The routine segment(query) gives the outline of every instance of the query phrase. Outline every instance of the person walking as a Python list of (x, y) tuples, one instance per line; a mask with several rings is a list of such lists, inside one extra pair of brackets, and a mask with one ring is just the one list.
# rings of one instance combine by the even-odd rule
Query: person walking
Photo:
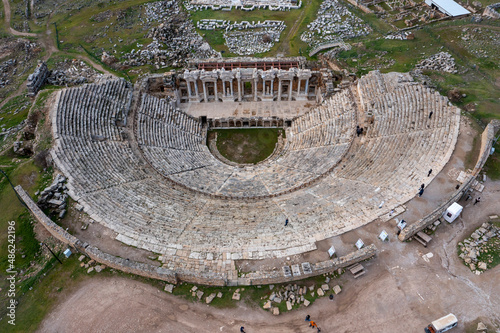
[(243, 326), (240, 328), (240, 333), (246, 333)]
[(430, 169), (428, 173), (428, 177), (431, 175), (432, 171), (432, 169)]
[(309, 323), (310, 319), (310, 315), (306, 315), (305, 320), (306, 321), (308, 321)]
[(480, 202), (480, 197), (478, 197), (477, 199), (476, 197), (474, 204), (472, 205), (475, 205)]
[(421, 187), (419, 188), (424, 189), (425, 185), (426, 184), (421, 184)]
[(432, 110), (429, 114), (429, 118), (430, 120), (433, 114), (433, 111)]
[(287, 218), (285, 222), (285, 228), (287, 226), (289, 221), (288, 218)]
[(421, 187), (420, 190), (418, 194), (420, 198), (423, 194), (424, 192), (424, 191), (423, 187), (422, 189)]
[(313, 321), (310, 321), (309, 327), (314, 328), (318, 328), (317, 324)]

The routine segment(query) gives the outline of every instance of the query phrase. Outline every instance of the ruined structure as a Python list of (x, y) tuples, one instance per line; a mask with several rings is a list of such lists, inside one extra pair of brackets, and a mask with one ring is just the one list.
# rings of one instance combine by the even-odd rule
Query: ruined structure
[(38, 65), (33, 73), (28, 76), (27, 83), (28, 96), (36, 96), (37, 92), (38, 92), (45, 82), (49, 74), (49, 71), (47, 66), (45, 62), (39, 62)]
[[(320, 105), (293, 119), (286, 129), (286, 140), (279, 153), (255, 166), (228, 165), (213, 156), (206, 145), (207, 123), (178, 109), (173, 99), (161, 99), (132, 89), (122, 79), (59, 91), (52, 112), (52, 125), (55, 141), (52, 156), (57, 166), (68, 178), (69, 195), (95, 220), (117, 233), (116, 240), (160, 254), (163, 269), (174, 273), (179, 280), (215, 285), (263, 283), (283, 280), (283, 270), (257, 271), (240, 275), (235, 261), (281, 258), (314, 250), (317, 241), (338, 235), (378, 219), (385, 220), (392, 209), (401, 212), (403, 203), (415, 196), (415, 191), (426, 176), (430, 167), (438, 173), (451, 156), (458, 135), (460, 112), (436, 92), (413, 81), (408, 74), (372, 72), (327, 99)], [(334, 268), (336, 264), (330, 261), (321, 263), (298, 263), (290, 278), (296, 279), (305, 274), (320, 274)], [(236, 70), (213, 62), (198, 70), (216, 74), (208, 80), (218, 80), (218, 90), (222, 84), (221, 73)], [(211, 102), (206, 87), (208, 104), (225, 107), (224, 95), (217, 90), (218, 102)], [(293, 73), (299, 68), (290, 61), (281, 71)], [(362, 137), (356, 136), (356, 125), (364, 128)], [(269, 70), (262, 63), (263, 68), (252, 68), (252, 73)], [(259, 76), (265, 86), (270, 87), (265, 76)], [(257, 98), (264, 96), (264, 91), (257, 89)], [(200, 86), (197, 97), (205, 98)], [(291, 226), (283, 229), (285, 219)], [(239, 92), (233, 88), (235, 99)]]

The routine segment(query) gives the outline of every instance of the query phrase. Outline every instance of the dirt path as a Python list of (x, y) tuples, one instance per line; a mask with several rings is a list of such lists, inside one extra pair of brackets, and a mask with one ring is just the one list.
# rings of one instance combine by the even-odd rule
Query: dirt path
[[(54, 38), (52, 36), (52, 32), (49, 28), (50, 15), (46, 27), (46, 31), (40, 34), (20, 32), (12, 28), (10, 24), (11, 12), (9, 0), (2, 0), (5, 8), (5, 24), (9, 32), (14, 36), (27, 37), (38, 37), (38, 41), (47, 52), (41, 60), (46, 61), (55, 53), (60, 52), (56, 45)], [(84, 55), (75, 55), (75, 57), (86, 62), (99, 71), (107, 75), (114, 76), (114, 74), (108, 71), (101, 65), (96, 63), (88, 57)], [(26, 82), (23, 82), (16, 91), (12, 93), (4, 100), (0, 104), (0, 108), (4, 106), (7, 102), (13, 98), (23, 94), (26, 89)], [(34, 4), (32, 0), (30, 4)]]
[[(104, 332), (238, 332), (243, 325), (248, 333), (295, 332), (312, 332), (303, 320), (307, 313), (317, 322), (324, 332), (419, 332), (431, 321), (451, 312), (458, 316), (459, 325), (453, 332), (465, 332), (465, 327), (473, 326), (472, 322), (479, 318), (488, 324), (495, 323), (500, 328), (500, 314), (497, 310), (500, 306), (500, 266), (479, 276), (472, 274), (461, 262), (456, 254), (456, 244), (467, 236), (493, 212), (500, 213), (494, 204), (498, 199), (500, 191), (500, 182), (487, 182), (485, 190), (480, 196), (484, 199), (479, 205), (466, 207), (461, 218), (452, 224), (441, 225), (434, 235), (434, 239), (426, 249), (416, 242), (402, 243), (391, 236), (388, 243), (376, 243), (379, 252), (377, 257), (364, 264), (368, 274), (356, 280), (346, 273), (337, 282), (344, 290), (331, 302), (326, 297), (315, 302), (312, 306), (278, 316), (273, 316), (261, 309), (251, 308), (242, 303), (235, 309), (216, 309), (201, 303), (191, 303), (146, 284), (122, 278), (93, 278), (83, 282), (73, 290), (66, 291), (62, 302), (44, 319), (39, 332), (82, 332), (95, 331)], [(421, 256), (430, 252), (434, 255), (426, 261)]]
[(11, 12), (10, 5), (8, 0), (3, 0), (3, 2), (5, 10), (5, 24), (7, 28), (10, 33), (16, 36), (35, 37), (37, 37), (37, 34), (33, 33), (20, 32), (11, 28), (10, 22), (11, 16)]

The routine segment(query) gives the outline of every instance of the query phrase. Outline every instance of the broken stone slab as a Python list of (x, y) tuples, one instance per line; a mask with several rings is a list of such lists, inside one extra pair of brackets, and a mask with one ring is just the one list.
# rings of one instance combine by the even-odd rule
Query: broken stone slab
[(274, 285), (269, 285), (270, 290), (273, 290), (274, 289)]
[(324, 296), (324, 291), (320, 288), (318, 288), (317, 291), (318, 296)]
[(216, 295), (217, 294), (213, 293), (211, 294), (207, 297), (206, 298), (206, 304), (210, 304), (216, 296)]
[(198, 288), (197, 286), (193, 286), (191, 289), (191, 292), (195, 292)]
[(290, 311), (292, 310), (292, 305), (290, 301), (288, 301), (286, 302), (287, 310)]
[(303, 302), (306, 307), (310, 305), (310, 300), (309, 302), (306, 298), (304, 301), (305, 302)]
[(217, 294), (217, 298), (222, 298), (223, 295), (222, 292), (218, 292)]
[(167, 292), (172, 293), (174, 288), (174, 285), (172, 284), (166, 284), (165, 288), (163, 289)]
[(478, 264), (478, 268), (484, 270), (488, 269), (487, 268), (487, 264), (483, 262), (479, 262)]
[(234, 294), (233, 292), (232, 299), (235, 300), (239, 301), (241, 296), (239, 293), (235, 292)]
[(322, 290), (324, 291), (328, 291), (330, 289), (328, 284), (323, 284), (321, 287)]
[(94, 271), (94, 267), (90, 267), (89, 269), (88, 267), (87, 273), (92, 273), (90, 272)]
[(333, 288), (333, 292), (336, 294), (339, 294), (341, 291), (341, 287), (339, 285), (335, 285)]
[(281, 304), (282, 298), (278, 297), (277, 297), (276, 296), (273, 300), (274, 302), (279, 304), (280, 302)]
[(103, 270), (102, 269), (100, 265), (96, 266), (95, 265), (95, 270), (98, 274), (99, 273)]
[(279, 309), (280, 308), (274, 307), (272, 311), (273, 315), (279, 315), (280, 314)]
[(204, 293), (203, 291), (199, 290), (196, 292), (197, 299), (198, 298), (200, 301), (202, 297), (203, 297)]
[(486, 325), (482, 322), (479, 322), (477, 327), (477, 331), (483, 331), (487, 330), (487, 329)]
[(85, 255), (81, 255), (78, 259), (80, 262), (85, 259)]
[(264, 304), (263, 309), (267, 309), (266, 310), (271, 308), (271, 301), (269, 300)]

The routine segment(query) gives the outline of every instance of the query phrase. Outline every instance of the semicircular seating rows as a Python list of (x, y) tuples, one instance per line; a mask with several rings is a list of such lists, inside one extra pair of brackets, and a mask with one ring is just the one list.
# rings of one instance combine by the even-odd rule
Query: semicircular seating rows
[[(68, 186), (72, 197), (83, 205), (92, 218), (118, 233), (117, 239), (127, 244), (160, 253), (164, 266), (184, 274), (237, 278), (234, 260), (274, 258), (306, 252), (316, 248), (315, 242), (360, 227), (414, 197), (424, 178), (428, 183), (427, 172), (431, 167), (435, 174), (444, 167), (453, 151), (458, 134), (460, 113), (457, 108), (449, 106), (446, 98), (413, 81), (405, 74), (372, 72), (359, 80), (356, 89), (345, 89), (318, 107), (296, 119), (287, 131), (287, 144), (282, 154), (259, 165), (241, 168), (226, 165), (212, 156), (205, 144), (205, 135), (200, 123), (194, 118), (172, 108), (167, 102), (144, 94), (135, 119), (136, 138), (141, 150), (141, 157), (131, 148), (130, 139), (122, 135), (116, 120), (129, 111), (132, 91), (124, 80), (118, 80), (66, 89), (58, 93), (52, 121), (55, 143), (52, 154), (57, 165), (68, 178)], [(355, 138), (356, 118), (371, 117), (373, 123), (363, 137)], [(213, 194), (240, 198), (236, 200), (226, 200)], [(291, 224), (284, 229), (284, 221), (288, 218)]]

